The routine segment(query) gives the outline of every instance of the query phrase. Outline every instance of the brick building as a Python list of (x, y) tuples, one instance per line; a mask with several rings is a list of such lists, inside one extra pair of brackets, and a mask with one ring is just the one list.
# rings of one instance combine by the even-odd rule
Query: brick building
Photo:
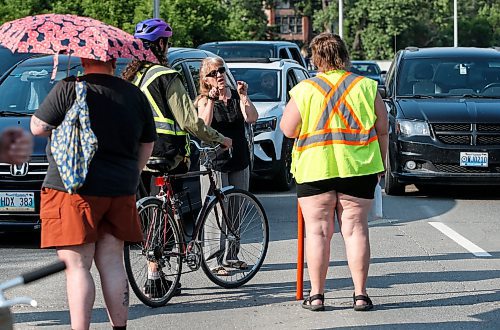
[(296, 13), (294, 9), (288, 1), (278, 1), (274, 8), (265, 9), (265, 12), (268, 18), (268, 24), (277, 26), (277, 37), (280, 39), (298, 42), (299, 44), (308, 43), (312, 38), (312, 25), (311, 18), (306, 16), (302, 16)]

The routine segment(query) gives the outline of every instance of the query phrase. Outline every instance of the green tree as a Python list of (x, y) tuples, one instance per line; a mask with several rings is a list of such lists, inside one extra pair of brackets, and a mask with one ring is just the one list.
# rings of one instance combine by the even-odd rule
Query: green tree
[(349, 17), (348, 24), (348, 29), (350, 36), (346, 39), (352, 42), (351, 52), (354, 58), (369, 58), (373, 59), (384, 58), (392, 58), (395, 50), (394, 41), (406, 30), (414, 26), (417, 21), (416, 14), (425, 4), (426, 0), (402, 0), (382, 1), (360, 0), (358, 1), (350, 1), (350, 5), (347, 9), (346, 17)]
[(236, 0), (225, 1), (225, 9), (228, 14), (228, 24), (226, 32), (230, 39), (235, 40), (259, 40), (265, 38), (267, 30), (267, 18), (262, 8), (262, 0), (248, 0), (244, 1)]
[(81, 6), (84, 8), (83, 15), (97, 19), (111, 25), (125, 30), (129, 32), (133, 32), (134, 22), (134, 13), (137, 2), (135, 1), (111, 0), (102, 1), (88, 0), (81, 0)]
[(194, 47), (202, 43), (210, 41), (223, 40), (227, 39), (226, 26), (228, 25), (227, 12), (220, 0), (172, 0), (162, 2), (160, 11), (162, 17), (173, 27), (173, 42), (175, 46)]
[(51, 8), (50, 1), (46, 0), (0, 0), (0, 23), (2, 24), (8, 21), (23, 17), (45, 13), (49, 13)]

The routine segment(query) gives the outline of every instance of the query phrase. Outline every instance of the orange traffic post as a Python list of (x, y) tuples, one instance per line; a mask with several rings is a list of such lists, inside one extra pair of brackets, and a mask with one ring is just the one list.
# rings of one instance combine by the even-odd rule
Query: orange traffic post
[(296, 295), (296, 300), (303, 300), (303, 286), (304, 264), (304, 221), (301, 209), (299, 203), (297, 207), (298, 231), (298, 243), (297, 266), (297, 272)]

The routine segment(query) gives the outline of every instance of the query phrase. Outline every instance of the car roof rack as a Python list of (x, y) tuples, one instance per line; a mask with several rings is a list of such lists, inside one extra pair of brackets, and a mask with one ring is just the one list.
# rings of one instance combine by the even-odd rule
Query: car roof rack
[(420, 49), (417, 47), (413, 46), (409, 46), (405, 48), (405, 50), (412, 51), (417, 51)]

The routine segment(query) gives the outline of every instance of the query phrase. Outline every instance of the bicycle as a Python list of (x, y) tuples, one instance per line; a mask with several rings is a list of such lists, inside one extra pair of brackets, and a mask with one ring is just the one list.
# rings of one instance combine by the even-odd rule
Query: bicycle
[[(267, 252), (269, 239), (269, 229), (268, 220), (263, 207), (254, 195), (249, 192), (231, 186), (219, 188), (216, 182), (214, 166), (220, 147), (201, 147), (197, 142), (191, 141), (200, 151), (200, 162), (207, 170), (194, 171), (183, 174), (165, 175), (156, 178), (156, 185), (160, 187), (159, 195), (142, 198), (137, 203), (144, 239), (142, 243), (125, 246), (125, 266), (131, 287), (138, 298), (145, 304), (151, 307), (164, 306), (175, 294), (182, 273), (182, 263), (186, 264), (189, 269), (183, 273), (195, 271), (201, 267), (208, 278), (214, 283), (225, 288), (236, 288), (246, 283), (254, 277), (264, 261)], [(175, 193), (172, 189), (172, 184), (175, 179), (198, 177), (208, 175), (210, 182), (208, 193), (195, 220), (192, 232), (188, 234), (183, 226), (180, 197), (183, 192)], [(152, 269), (162, 274), (161, 289), (156, 292), (146, 292), (144, 285), (148, 279), (147, 274)], [(219, 268), (225, 257), (230, 254), (240, 256), (247, 267), (235, 267), (236, 263), (231, 263), (226, 267), (227, 275), (213, 270)], [(240, 260), (239, 266), (243, 265)]]
[(36, 307), (38, 302), (28, 297), (18, 297), (8, 300), (4, 295), (4, 291), (11, 288), (29, 283), (48, 276), (66, 269), (66, 265), (63, 261), (59, 261), (52, 264), (27, 273), (22, 274), (19, 276), (10, 280), (0, 283), (0, 330), (9, 330), (13, 329), (13, 321), (12, 314), (9, 307), (20, 304), (30, 305)]

